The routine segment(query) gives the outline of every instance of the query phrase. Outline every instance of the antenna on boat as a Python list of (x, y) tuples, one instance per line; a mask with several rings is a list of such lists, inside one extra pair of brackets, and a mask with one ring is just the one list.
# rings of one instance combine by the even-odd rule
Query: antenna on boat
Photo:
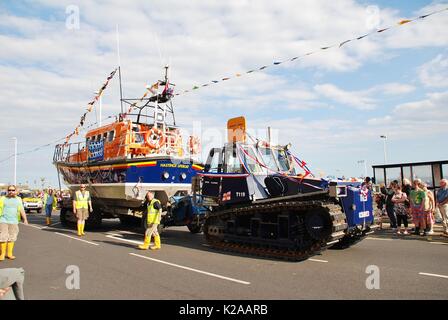
[(119, 79), (120, 95), (121, 114), (123, 114), (123, 98), (122, 85), (121, 66), (120, 52), (119, 39), (119, 32), (118, 23), (116, 26), (116, 34), (117, 46), (118, 64)]

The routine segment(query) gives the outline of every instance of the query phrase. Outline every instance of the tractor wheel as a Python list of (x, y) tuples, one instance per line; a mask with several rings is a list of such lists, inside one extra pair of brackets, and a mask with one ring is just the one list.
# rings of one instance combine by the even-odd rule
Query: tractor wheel
[(201, 233), (202, 231), (203, 225), (201, 224), (188, 224), (187, 227), (192, 234), (194, 234)]

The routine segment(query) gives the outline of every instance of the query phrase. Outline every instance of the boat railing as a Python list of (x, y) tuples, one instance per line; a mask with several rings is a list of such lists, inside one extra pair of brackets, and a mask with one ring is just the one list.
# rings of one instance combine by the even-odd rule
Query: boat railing
[(78, 163), (86, 160), (82, 156), (83, 152), (86, 148), (86, 142), (79, 142), (75, 143), (65, 144), (60, 144), (56, 145), (53, 158), (53, 162), (67, 162)]

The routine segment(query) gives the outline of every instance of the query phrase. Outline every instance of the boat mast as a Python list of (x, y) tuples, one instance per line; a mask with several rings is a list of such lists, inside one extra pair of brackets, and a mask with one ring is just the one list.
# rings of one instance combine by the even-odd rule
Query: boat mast
[(119, 80), (120, 96), (121, 114), (123, 114), (123, 99), (122, 84), (121, 65), (120, 53), (119, 42), (119, 34), (118, 23), (116, 26), (116, 34), (117, 46), (118, 64)]

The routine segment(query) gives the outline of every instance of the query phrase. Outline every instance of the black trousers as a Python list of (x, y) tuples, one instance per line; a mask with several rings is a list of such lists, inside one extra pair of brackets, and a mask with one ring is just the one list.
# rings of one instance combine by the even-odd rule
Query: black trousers
[(407, 215), (397, 215), (397, 223), (398, 227), (401, 227), (401, 223), (403, 222), (405, 228), (409, 227), (408, 226), (408, 219)]
[(386, 211), (388, 216), (390, 220), (390, 224), (391, 228), (397, 228), (397, 219), (394, 211), (394, 207), (392, 206), (386, 206)]

